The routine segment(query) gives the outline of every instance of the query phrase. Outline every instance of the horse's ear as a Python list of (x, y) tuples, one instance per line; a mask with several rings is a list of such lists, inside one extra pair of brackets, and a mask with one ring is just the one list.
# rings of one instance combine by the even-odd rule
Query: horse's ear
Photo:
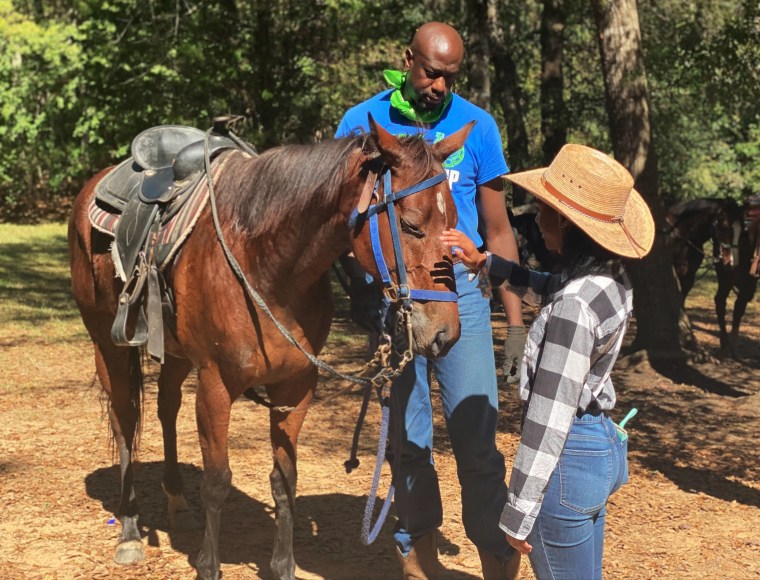
[(450, 155), (461, 148), (468, 137), (472, 129), (477, 122), (474, 120), (468, 123), (455, 133), (436, 143), (432, 146), (434, 154), (441, 162), (445, 161)]
[(378, 150), (386, 164), (391, 167), (398, 167), (403, 156), (402, 147), (398, 139), (381, 126), (377, 124), (371, 114), (368, 112), (368, 119), (371, 135)]

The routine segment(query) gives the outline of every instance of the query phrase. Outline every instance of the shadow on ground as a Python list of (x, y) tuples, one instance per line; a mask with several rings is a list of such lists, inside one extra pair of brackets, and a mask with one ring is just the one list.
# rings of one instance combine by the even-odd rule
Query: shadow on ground
[[(296, 560), (301, 569), (329, 579), (370, 578), (386, 578), (399, 572), (390, 531), (394, 520), (390, 516), (377, 541), (370, 546), (364, 546), (359, 537), (366, 498), (338, 493), (330, 494), (298, 497), (296, 501), (296, 518), (294, 534), (294, 548)], [(233, 485), (223, 509), (220, 537), (220, 556), (223, 564), (249, 565), (252, 571), (258, 569), (263, 580), (274, 578), (268, 570), (275, 530), (272, 508), (244, 493)], [(141, 512), (140, 523), (144, 543), (158, 545), (157, 531), (167, 532), (173, 549), (187, 555), (189, 563), (193, 563), (202, 542), (202, 531), (176, 532), (169, 529), (165, 497), (159, 489), (164, 466), (159, 462), (140, 463), (135, 475), (135, 489)], [(118, 506), (119, 472), (118, 466), (95, 470), (85, 478), (87, 496), (101, 502), (105, 510), (115, 513)], [(193, 465), (181, 464), (180, 468), (185, 484), (188, 502), (199, 521), (203, 521), (199, 490), (203, 471)], [(461, 548), (443, 537), (440, 547), (444, 553), (457, 554)], [(471, 580), (477, 576), (450, 570), (445, 572), (445, 577), (460, 580)]]

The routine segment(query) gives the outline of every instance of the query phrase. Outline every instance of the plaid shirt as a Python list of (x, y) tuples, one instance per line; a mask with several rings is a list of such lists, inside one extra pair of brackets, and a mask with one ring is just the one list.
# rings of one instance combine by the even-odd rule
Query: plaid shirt
[(576, 412), (591, 406), (608, 412), (615, 406), (615, 392), (609, 375), (620, 350), (632, 308), (632, 290), (629, 278), (619, 262), (569, 280), (565, 275), (544, 274), (523, 268), (496, 256), (489, 256), (487, 266), (493, 286), (507, 282), (525, 301), (544, 306), (529, 331), (521, 367), (520, 396), (528, 405), (524, 416), (521, 439), (510, 479), (508, 499), (500, 519), (500, 528), (517, 539), (526, 539), (540, 510), (545, 489), (561, 455)]

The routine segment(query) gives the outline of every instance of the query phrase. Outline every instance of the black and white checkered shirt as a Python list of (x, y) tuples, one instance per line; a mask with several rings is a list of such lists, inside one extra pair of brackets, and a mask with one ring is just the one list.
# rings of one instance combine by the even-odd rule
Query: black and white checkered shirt
[(607, 412), (615, 406), (615, 393), (610, 377), (611, 370), (619, 353), (633, 305), (631, 283), (621, 264), (612, 261), (607, 267), (568, 279), (564, 276), (541, 273), (526, 269), (496, 256), (489, 256), (487, 267), (493, 286), (506, 283), (526, 301), (543, 307), (530, 328), (521, 367), (520, 396), (527, 404), (520, 443), (511, 475), (508, 500), (500, 519), (500, 526), (508, 535), (524, 540), (530, 532), (540, 509), (545, 489), (558, 461), (576, 413), (592, 406)]

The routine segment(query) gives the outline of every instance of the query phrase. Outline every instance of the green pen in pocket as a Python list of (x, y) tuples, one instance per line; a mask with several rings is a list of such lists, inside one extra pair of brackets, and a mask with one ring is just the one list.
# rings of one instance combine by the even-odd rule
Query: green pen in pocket
[(620, 422), (620, 423), (615, 425), (617, 430), (618, 435), (622, 441), (626, 441), (628, 438), (628, 434), (624, 427), (628, 421), (634, 417), (638, 412), (637, 408), (633, 407), (628, 413)]

